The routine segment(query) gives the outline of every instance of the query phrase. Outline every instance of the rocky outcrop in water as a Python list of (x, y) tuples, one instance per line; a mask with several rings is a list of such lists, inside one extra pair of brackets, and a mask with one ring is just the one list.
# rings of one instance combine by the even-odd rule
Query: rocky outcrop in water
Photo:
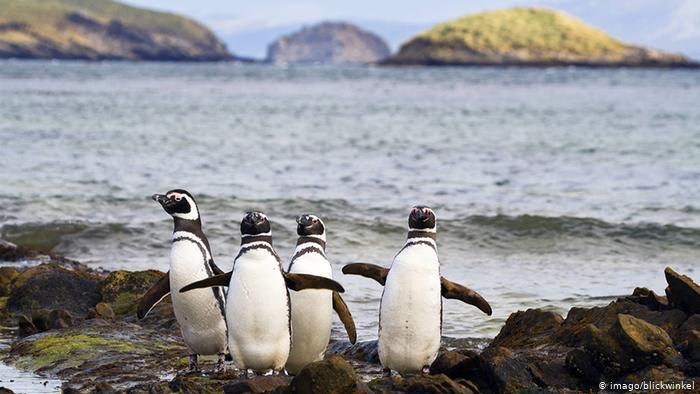
[(207, 28), (190, 19), (169, 13), (157, 12), (129, 6), (110, 0), (76, 1), (64, 0), (22, 1), (11, 0), (0, 0), (0, 58), (66, 59), (101, 60), (107, 59), (132, 60), (207, 61), (232, 59), (223, 43)]
[(320, 24), (304, 28), (300, 31), (290, 35), (279, 38), (268, 47), (267, 62), (281, 64), (360, 64), (373, 63), (388, 57), (390, 53), (388, 45), (378, 36), (348, 23), (332, 22), (325, 22)]
[(664, 52), (628, 44), (611, 37), (604, 32), (560, 11), (541, 8), (523, 8), (519, 7), (485, 12), (467, 16), (440, 24), (416, 36), (404, 44), (396, 54), (386, 60), (383, 64), (400, 65), (486, 65), (509, 66), (536, 66), (540, 67), (578, 65), (582, 66), (671, 67), (700, 67), (699, 63), (692, 61), (683, 55)]
[[(381, 378), (376, 341), (366, 341), (351, 345), (347, 342), (332, 342), (325, 360), (307, 366), (295, 378), (263, 376), (243, 381), (232, 371), (216, 375), (205, 373), (177, 374), (187, 366), (186, 350), (179, 336), (179, 329), (168, 299), (161, 303), (143, 320), (136, 320), (134, 309), (138, 297), (165, 273), (155, 271), (130, 272), (126, 271), (100, 272), (56, 256), (35, 267), (5, 267), (0, 270), (0, 285), (5, 284), (6, 295), (0, 298), (0, 317), (6, 325), (16, 322), (23, 337), (16, 340), (2, 359), (6, 363), (47, 376), (56, 376), (64, 380), (64, 388), (83, 392), (184, 393), (309, 393), (322, 392), (345, 393), (467, 393), (580, 392), (598, 391), (601, 384), (627, 384), (645, 381), (690, 382), (700, 377), (700, 316), (695, 308), (700, 300), (700, 289), (691, 279), (668, 268), (665, 272), (668, 283), (667, 296), (660, 296), (645, 288), (636, 288), (631, 296), (622, 297), (606, 306), (590, 308), (572, 308), (565, 318), (548, 311), (533, 309), (512, 313), (498, 335), (481, 352), (471, 348), (443, 349), (429, 371), (431, 375)], [(36, 258), (37, 252), (0, 243), (0, 254), (19, 260)], [(204, 360), (204, 371), (213, 369), (213, 360)], [(21, 299), (20, 307), (8, 301)], [(82, 293), (91, 295), (81, 300)]]

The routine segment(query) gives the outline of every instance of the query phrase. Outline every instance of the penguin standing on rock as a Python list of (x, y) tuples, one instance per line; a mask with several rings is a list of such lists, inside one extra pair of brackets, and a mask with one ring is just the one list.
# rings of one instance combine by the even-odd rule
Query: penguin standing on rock
[(436, 218), (432, 209), (422, 206), (412, 207), (408, 220), (408, 236), (404, 245), (394, 258), (392, 265), (389, 269), (377, 265), (360, 263), (348, 264), (341, 270), (346, 274), (361, 275), (375, 280), (384, 286), (380, 307), (378, 349), (379, 356), (385, 375), (390, 376), (392, 370), (404, 374), (423, 372), (428, 373), (430, 366), (437, 356), (440, 345), (442, 326), (442, 297), (456, 299), (475, 306), (488, 315), (492, 313), (490, 305), (476, 292), (458, 284), (449, 281), (441, 276), (436, 243)]
[[(338, 292), (333, 292), (326, 290), (309, 290), (307, 291), (290, 293), (292, 324), (292, 345), (290, 355), (286, 365), (287, 372), (294, 375), (309, 363), (323, 359), (330, 338), (332, 323), (332, 315), (334, 309), (344, 325), (351, 343), (355, 344), (356, 338), (355, 325), (347, 306)], [(299, 236), (295, 250), (288, 269), (288, 273), (299, 273), (316, 275), (332, 279), (332, 268), (325, 254), (326, 238), (325, 226), (322, 220), (314, 215), (302, 215), (297, 218), (297, 232)]]
[(225, 318), (224, 294), (221, 288), (204, 289), (185, 294), (174, 292), (170, 289), (178, 289), (194, 280), (205, 279), (224, 272), (214, 264), (208, 240), (202, 230), (200, 214), (193, 196), (185, 190), (175, 189), (164, 194), (156, 194), (152, 196), (174, 220), (174, 229), (170, 257), (170, 271), (141, 298), (137, 311), (138, 318), (143, 319), (154, 306), (169, 294), (171, 294), (174, 313), (181, 328), (182, 335), (190, 353), (189, 371), (197, 371), (197, 355), (219, 355), (214, 372), (222, 372), (225, 368), (224, 362), (227, 345), (227, 328)]
[(286, 273), (282, 270), (280, 259), (273, 248), (270, 223), (264, 214), (257, 212), (248, 212), (241, 223), (241, 244), (231, 272), (192, 283), (179, 290), (183, 294), (214, 286), (228, 286), (226, 306), (226, 319), (228, 323), (228, 341), (233, 361), (242, 372), (242, 377), (247, 378), (249, 369), (259, 374), (272, 370), (273, 375), (279, 374), (284, 368), (290, 352), (291, 340), (290, 308), (288, 288), (297, 291), (305, 289), (325, 289), (340, 292), (345, 291), (337, 282), (324, 277), (302, 274)]

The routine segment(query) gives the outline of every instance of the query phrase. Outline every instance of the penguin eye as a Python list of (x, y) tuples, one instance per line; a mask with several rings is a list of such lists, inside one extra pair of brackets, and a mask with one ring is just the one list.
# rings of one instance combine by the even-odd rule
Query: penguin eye
[(314, 223), (314, 224), (318, 222), (318, 219), (314, 219), (316, 218), (312, 219), (312, 223)]
[(175, 200), (179, 202), (179, 200), (180, 202), (182, 198), (181, 196), (177, 196), (176, 195)]

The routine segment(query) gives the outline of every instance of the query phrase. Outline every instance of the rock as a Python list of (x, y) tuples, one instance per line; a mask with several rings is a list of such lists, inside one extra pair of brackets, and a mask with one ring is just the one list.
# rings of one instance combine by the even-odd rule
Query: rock
[(100, 278), (95, 275), (80, 271), (72, 271), (55, 264), (43, 264), (28, 269), (19, 275), (15, 280), (15, 285), (8, 299), (7, 305), (8, 311), (24, 313), (40, 309), (61, 309), (83, 316), (100, 301)]
[(14, 391), (13, 391), (9, 389), (4, 387), (0, 387), (0, 394), (14, 394)]
[(469, 376), (476, 366), (478, 357), (478, 353), (471, 351), (465, 351), (462, 353), (454, 351), (445, 351), (440, 353), (430, 368), (430, 375), (436, 375), (443, 374), (451, 378), (457, 378)]
[(527, 309), (529, 310), (516, 312), (510, 315), (502, 329), (489, 346), (495, 347), (500, 346), (515, 349), (534, 347), (546, 342), (555, 331), (559, 329), (564, 319), (559, 315), (552, 312), (535, 309)]
[(696, 314), (689, 317), (681, 326), (675, 333), (672, 337), (674, 343), (679, 345), (687, 343), (693, 331), (700, 331), (700, 314)]
[[(665, 366), (649, 366), (644, 369), (631, 373), (617, 380), (623, 383), (630, 384), (639, 384), (643, 382), (654, 382), (658, 383), (663, 382), (668, 384), (671, 383), (690, 382), (690, 380), (686, 378), (682, 372)], [(642, 388), (642, 389), (634, 392), (652, 392), (656, 393), (671, 392), (690, 392), (687, 390), (679, 391), (659, 390), (650, 389), (646, 390)], [(626, 389), (630, 392), (634, 390)]]
[(35, 259), (41, 255), (39, 252), (20, 246), (14, 244), (0, 239), (0, 261), (17, 261), (31, 259)]
[(98, 317), (109, 320), (113, 320), (115, 318), (115, 314), (109, 304), (102, 302), (98, 303), (95, 307), (96, 317)]
[(376, 62), (389, 56), (390, 50), (387, 44), (378, 36), (348, 23), (339, 23), (326, 22), (308, 27), (304, 27), (301, 31), (279, 38), (268, 47), (267, 62), (281, 64), (360, 64)]
[(302, 394), (323, 393), (334, 393), (338, 394), (345, 393), (356, 393), (362, 386), (361, 381), (350, 364), (342, 358), (338, 356), (331, 356), (324, 360), (312, 363), (303, 368), (292, 380), (289, 386), (289, 390), (294, 393)]
[(689, 337), (686, 349), (686, 354), (688, 359), (692, 361), (700, 361), (700, 331), (692, 330)]
[(290, 378), (282, 376), (257, 376), (252, 379), (244, 380), (224, 385), (223, 390), (225, 394), (243, 394), (247, 393), (256, 394), (269, 393), (276, 392), (281, 393), (289, 384)]
[(19, 272), (13, 267), (0, 267), (0, 297), (8, 296), (10, 292), (12, 283), (15, 278), (19, 276)]
[(92, 394), (114, 394), (119, 393), (115, 390), (113, 386), (107, 383), (101, 382), (102, 383), (97, 383), (94, 388), (89, 392)]
[(54, 310), (49, 313), (49, 318), (48, 322), (50, 329), (62, 329), (70, 327), (73, 325), (73, 320), (70, 314), (64, 310)]
[(573, 349), (566, 355), (565, 364), (568, 370), (573, 374), (581, 379), (586, 386), (591, 386), (591, 387), (600, 382), (601, 373), (598, 370), (593, 363), (590, 354), (581, 349)]
[(582, 345), (591, 357), (590, 358), (596, 369), (606, 376), (617, 376), (623, 371), (630, 370), (629, 362), (630, 358), (625, 356), (623, 349), (617, 341), (609, 334), (602, 331), (595, 326), (590, 324), (583, 335)]
[(458, 383), (445, 375), (417, 375), (404, 378), (397, 376), (390, 378), (380, 378), (372, 380), (369, 384), (369, 388), (376, 393), (420, 393), (443, 394), (474, 394), (479, 392), (475, 385), (469, 381), (462, 380), (463, 384)]
[(667, 292), (667, 296), (670, 304), (675, 307), (680, 309), (690, 314), (700, 314), (700, 287), (692, 279), (687, 276), (678, 274), (669, 267), (667, 267), (664, 271), (668, 285)]
[(539, 67), (572, 65), (595, 66), (662, 67), (699, 67), (697, 63), (682, 55), (668, 53), (627, 44), (561, 11), (532, 7), (516, 7), (508, 9), (494, 10), (466, 16), (439, 24), (415, 36), (402, 45), (398, 52), (383, 63), (394, 65), (486, 65), (513, 66), (535, 66)]
[(19, 336), (22, 337), (33, 335), (39, 332), (39, 331), (32, 321), (24, 315), (19, 315), (18, 320)]
[(644, 305), (651, 309), (656, 311), (665, 310), (669, 309), (669, 303), (667, 298), (662, 296), (657, 295), (654, 291), (644, 288), (637, 287), (634, 290), (632, 295), (625, 298), (631, 301)]
[(139, 299), (146, 291), (162, 277), (165, 273), (155, 270), (148, 270), (135, 272), (125, 271), (113, 271), (103, 280), (102, 284), (101, 293), (103, 301), (111, 304), (112, 308), (117, 315), (121, 315), (129, 313), (134, 313)]
[(490, 387), (496, 388), (498, 393), (518, 393), (523, 390), (537, 387), (526, 365), (516, 360), (515, 354), (509, 349), (502, 347), (489, 347), (479, 355), (479, 367), (487, 381)]
[(680, 367), (682, 362), (680, 354), (674, 349), (672, 340), (668, 334), (661, 328), (629, 315), (618, 314), (618, 324), (614, 327), (613, 335), (617, 337), (626, 355), (630, 360), (630, 364), (633, 370), (641, 369), (649, 365), (655, 365), (663, 363), (670, 366)]
[(378, 354), (378, 343), (376, 339), (371, 341), (366, 341), (358, 342), (353, 345), (348, 342), (332, 342), (329, 346), (327, 353), (332, 354), (338, 354), (348, 358), (366, 362), (378, 364), (380, 362)]

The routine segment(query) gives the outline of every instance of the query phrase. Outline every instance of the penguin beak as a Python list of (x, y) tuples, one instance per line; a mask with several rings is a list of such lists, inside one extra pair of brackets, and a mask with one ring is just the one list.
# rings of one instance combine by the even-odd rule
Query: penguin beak
[(159, 203), (164, 206), (168, 204), (170, 201), (170, 200), (166, 195), (158, 194), (153, 194), (152, 197), (153, 200)]
[(304, 227), (309, 225), (311, 220), (310, 221), (310, 217), (307, 215), (301, 215), (296, 218), (296, 221), (298, 225), (304, 226)]

